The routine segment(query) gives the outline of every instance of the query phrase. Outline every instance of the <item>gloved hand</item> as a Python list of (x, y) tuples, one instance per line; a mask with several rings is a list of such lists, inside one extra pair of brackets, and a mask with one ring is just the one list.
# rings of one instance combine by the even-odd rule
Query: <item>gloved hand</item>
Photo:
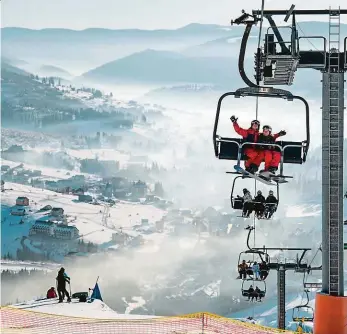
[(231, 122), (234, 122), (232, 123), (236, 122), (238, 118), (237, 119), (234, 115), (230, 117)]
[(286, 131), (285, 130), (281, 130), (279, 133), (279, 136), (283, 136), (286, 135)]

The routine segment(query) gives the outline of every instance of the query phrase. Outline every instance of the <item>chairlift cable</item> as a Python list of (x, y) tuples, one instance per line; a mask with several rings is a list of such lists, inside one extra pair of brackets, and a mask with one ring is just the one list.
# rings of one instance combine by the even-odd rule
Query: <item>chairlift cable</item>
[[(264, 10), (265, 0), (261, 0), (261, 14), (259, 32), (258, 41), (257, 54), (259, 54), (261, 41), (262, 28), (264, 15), (263, 14)], [(255, 224), (256, 218), (256, 214), (254, 211), (253, 216), (253, 226), (254, 230), (253, 239), (253, 246), (255, 249), (256, 245), (256, 232), (255, 228), (256, 228)], [(259, 97), (257, 95), (256, 100), (256, 119), (258, 120), (259, 101)], [(255, 195), (257, 192), (257, 181), (255, 178), (254, 183)], [(252, 312), (252, 317), (254, 320), (255, 312), (255, 306), (253, 303)], [(259, 68), (256, 69), (257, 73), (256, 77), (257, 83), (257, 85), (259, 85), (259, 81), (258, 76)], [(253, 287), (255, 284), (255, 280), (256, 276), (254, 272), (253, 274)], [(253, 252), (253, 266), (254, 264), (254, 259), (255, 255)], [(258, 60), (258, 65), (256, 66), (260, 66), (260, 62)]]
[(314, 260), (320, 250), (321, 250), (322, 244), (320, 244), (320, 246), (317, 250), (309, 265), (307, 266), (310, 267)]

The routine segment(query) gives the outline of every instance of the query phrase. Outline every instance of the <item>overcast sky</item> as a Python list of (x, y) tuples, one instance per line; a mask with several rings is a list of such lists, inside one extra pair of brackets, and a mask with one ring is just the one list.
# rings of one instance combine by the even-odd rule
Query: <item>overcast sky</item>
[[(155, 29), (160, 28), (177, 28), (193, 22), (204, 23), (214, 23), (222, 25), (229, 25), (230, 19), (236, 17), (244, 7), (247, 12), (260, 7), (261, 0), (139, 0), (1, 0), (2, 27), (14, 26), (38, 29), (55, 27), (59, 28), (82, 29), (93, 27), (98, 27), (114, 29), (127, 28)], [(297, 9), (325, 9), (330, 5), (336, 8), (347, 0), (297, 0)], [(288, 9), (294, 0), (265, 0), (265, 8), (270, 9)], [(327, 18), (315, 17), (315, 20), (323, 20)], [(342, 20), (347, 23), (347, 14)], [(307, 20), (306, 17), (299, 20)]]

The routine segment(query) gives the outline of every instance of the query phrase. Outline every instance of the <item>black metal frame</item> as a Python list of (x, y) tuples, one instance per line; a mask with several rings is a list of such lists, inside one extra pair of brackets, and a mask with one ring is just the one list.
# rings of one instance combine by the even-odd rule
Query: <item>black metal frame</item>
[[(230, 196), (231, 207), (235, 210), (243, 210), (243, 200), (237, 198), (237, 196), (233, 196), (234, 194), (236, 180), (240, 178), (244, 179), (246, 177), (242, 175), (238, 175), (240, 176), (236, 176), (233, 180), (232, 188)], [(273, 212), (276, 212), (279, 204), (279, 183), (277, 183), (276, 191), (277, 191), (277, 199), (276, 210)], [(242, 203), (240, 208), (236, 203), (237, 202), (238, 202)], [(252, 201), (254, 203), (258, 203), (253, 201)], [(251, 179), (250, 177), (247, 178)], [(266, 204), (269, 205), (269, 204), (270, 203)], [(264, 219), (266, 219), (265, 217)]]
[[(221, 155), (221, 150), (228, 146), (228, 151), (235, 144), (237, 148), (237, 164), (239, 167), (242, 159), (243, 161), (242, 150), (245, 145), (251, 145), (266, 146), (267, 144), (246, 142), (241, 138), (220, 137), (217, 133), (221, 107), (223, 99), (229, 96), (233, 96), (237, 98), (248, 96), (256, 97), (279, 98), (285, 99), (289, 101), (298, 100), (302, 101), (305, 105), (306, 117), (306, 140), (299, 142), (277, 141), (276, 144), (268, 144), (270, 146), (275, 146), (279, 149), (281, 154), (280, 169), (280, 175), (283, 176), (283, 163), (294, 163), (301, 164), (306, 161), (310, 142), (309, 106), (306, 100), (302, 97), (293, 95), (289, 92), (281, 89), (263, 88), (262, 87), (256, 88), (248, 88), (241, 88), (234, 92), (227, 92), (220, 97), (218, 101), (216, 114), (213, 133), (213, 140), (215, 156), (220, 159), (234, 160), (232, 156)], [(286, 152), (290, 151), (287, 149), (296, 149), (300, 149), (300, 159), (294, 159), (286, 161)]]
[[(260, 294), (262, 299), (263, 298), (266, 296), (266, 284), (265, 280), (255, 280), (254, 283), (255, 281), (258, 285), (258, 282), (264, 286), (264, 289), (260, 289)], [(248, 289), (244, 289), (244, 286), (245, 282), (252, 282), (249, 280), (243, 280), (241, 290), (243, 298), (244, 297), (248, 297)]]
[[(312, 322), (314, 319), (314, 309), (310, 306), (308, 305), (309, 301), (308, 291), (306, 289), (305, 291), (307, 300), (305, 304), (293, 307), (292, 310), (292, 320), (295, 322)], [(296, 309), (299, 314), (300, 310), (304, 309), (304, 308), (312, 311), (312, 317), (295, 317), (295, 316)]]

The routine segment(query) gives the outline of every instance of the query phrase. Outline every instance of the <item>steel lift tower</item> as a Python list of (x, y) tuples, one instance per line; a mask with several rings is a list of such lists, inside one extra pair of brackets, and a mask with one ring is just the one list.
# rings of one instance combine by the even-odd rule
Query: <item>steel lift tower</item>
[[(260, 20), (262, 14), (268, 21), (270, 25), (265, 36), (265, 43), (263, 48), (258, 50), (256, 57), (257, 81), (262, 81), (264, 85), (291, 85), (294, 79), (295, 71), (300, 68), (312, 68), (322, 72), (322, 290), (316, 297), (314, 328), (314, 334), (347, 334), (347, 299), (344, 295), (343, 259), (344, 253), (343, 230), (343, 163), (344, 129), (344, 74), (347, 70), (347, 54), (346, 50), (347, 38), (340, 35), (340, 16), (347, 14), (347, 9), (309, 10), (295, 10), (293, 5), (289, 10), (255, 10), (248, 16), (253, 18), (255, 22)], [(300, 15), (327, 15), (329, 19), (329, 33), (328, 42), (324, 36), (305, 36), (299, 38), (296, 26), (296, 17)], [(290, 41), (284, 41), (273, 19), (274, 15), (285, 17), (285, 21), (292, 17)], [(300, 50), (300, 42), (303, 38), (308, 39), (321, 39), (324, 43), (324, 49), (318, 50)], [(240, 67), (240, 74), (245, 76), (245, 72)], [(341, 43), (344, 47), (341, 51)], [(260, 86), (254, 84), (254, 88)]]

